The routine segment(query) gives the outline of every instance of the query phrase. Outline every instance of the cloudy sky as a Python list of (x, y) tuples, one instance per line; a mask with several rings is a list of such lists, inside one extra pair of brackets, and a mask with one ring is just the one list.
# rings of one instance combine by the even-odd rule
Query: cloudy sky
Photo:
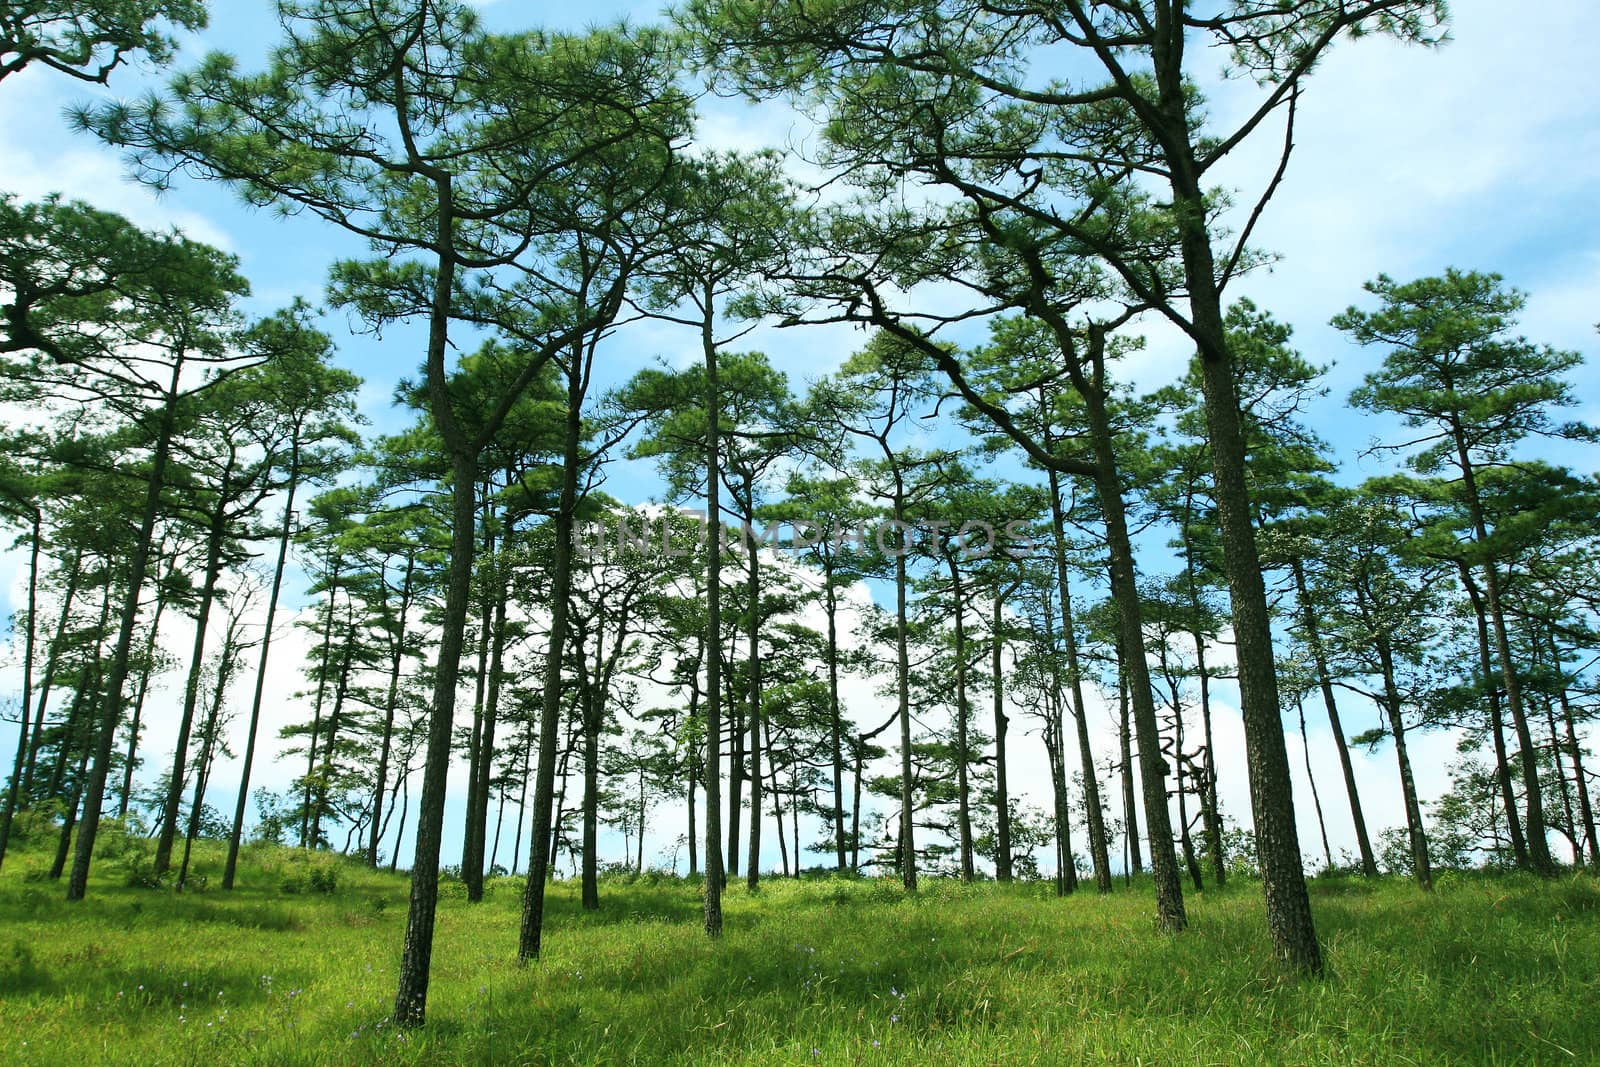
[[(1452, 42), (1435, 51), (1371, 40), (1341, 45), (1317, 71), (1303, 100), (1289, 175), (1257, 233), (1256, 244), (1281, 256), (1275, 268), (1244, 279), (1239, 290), (1295, 327), (1298, 346), (1315, 362), (1331, 364), (1329, 397), (1311, 421), (1335, 446), (1353, 480), (1373, 469), (1359, 453), (1382, 426), (1341, 406), (1376, 356), (1352, 348), (1326, 325), (1330, 316), (1361, 297), (1361, 284), (1383, 271), (1403, 280), (1455, 267), (1497, 271), (1531, 295), (1523, 332), (1537, 341), (1594, 354), (1600, 301), (1600, 96), (1594, 92), (1593, 4), (1587, 0), (1547, 0), (1515, 11), (1494, 0), (1455, 0)], [(118, 153), (68, 129), (62, 111), (75, 102), (136, 95), (157, 80), (150, 72), (123, 71), (108, 91), (95, 91), (45, 70), (29, 70), (0, 85), (0, 189), (30, 200), (54, 191), (118, 211), (146, 226), (171, 226), (236, 253), (255, 288), (250, 310), (264, 314), (298, 295), (319, 304), (329, 262), (364, 251), (359, 243), (307, 218), (284, 219), (243, 208), (228, 190), (187, 181), (160, 198), (126, 180)], [(336, 312), (324, 324), (339, 339), (341, 362), (367, 378), (362, 405), (375, 430), (395, 429), (407, 418), (389, 404), (395, 381), (415, 368), (420, 354), (413, 336), (398, 330), (380, 340), (357, 332)], [(717, 147), (779, 147), (804, 134), (806, 124), (780, 107), (712, 100), (705, 105), (699, 140)], [(270, 2), (230, 0), (214, 5), (212, 28), (185, 43), (180, 68), (212, 48), (236, 52), (250, 65), (278, 35)], [(837, 364), (859, 339), (840, 329), (760, 332), (749, 341), (800, 382)], [(1354, 848), (1325, 722), (1312, 708), (1310, 753), (1336, 851)], [(1374, 831), (1401, 822), (1392, 752), (1360, 755), (1358, 775)], [(1249, 814), (1237, 713), (1223, 707), (1218, 714), (1224, 809), (1243, 821)], [(696, 339), (664, 327), (633, 332), (609, 372), (618, 378), (651, 358), (679, 362)], [(1277, 134), (1266, 130), (1218, 175), (1248, 201), (1276, 166)], [(576, 29), (572, 6), (482, 3), (491, 27), (516, 30), (536, 21)], [(302, 639), (285, 630), (267, 694), (279, 722), (290, 720)], [(1157, 332), (1132, 372), (1143, 389), (1161, 384), (1179, 371), (1186, 356), (1178, 339)], [(1419, 737), (1414, 755), (1425, 797), (1442, 792), (1455, 741), (1448, 734)], [(1256, 91), (1248, 83), (1207, 83), (1212, 111), (1223, 125), (1247, 111)], [(176, 680), (166, 677), (146, 747), (152, 758), (171, 750)], [(1036, 743), (1015, 746), (1027, 794), (1041, 804), (1049, 791)], [(654, 19), (654, 6), (596, 0), (581, 7), (583, 19)], [(622, 467), (609, 489), (641, 501), (655, 490), (647, 470)], [(19, 555), (0, 556), (0, 586), (15, 611), (22, 592)], [(1587, 369), (1577, 384), (1586, 419), (1600, 423), (1600, 383)], [(871, 684), (851, 693), (851, 707), (862, 722), (880, 720)], [(679, 834), (677, 813), (664, 810), (646, 859)], [(1353, 703), (1345, 718), (1352, 733), (1376, 724), (1375, 712)], [(226, 766), (217, 771), (212, 803), (229, 804), (234, 783)], [(268, 762), (256, 781), (281, 788), (294, 770)], [(1549, 457), (1593, 471), (1595, 454), (1562, 449)], [(1300, 804), (1302, 836), (1310, 853), (1317, 834), (1309, 802)], [(18, 688), (15, 654), (0, 671), (0, 692)], [(1301, 799), (1307, 800), (1298, 739), (1290, 745)], [(1109, 752), (1109, 721), (1097, 710), (1096, 741)], [(8, 725), (0, 752), (8, 767), (14, 737)], [(165, 643), (182, 648), (189, 638), (175, 627)], [(235, 703), (248, 700), (247, 683), (237, 686)]]

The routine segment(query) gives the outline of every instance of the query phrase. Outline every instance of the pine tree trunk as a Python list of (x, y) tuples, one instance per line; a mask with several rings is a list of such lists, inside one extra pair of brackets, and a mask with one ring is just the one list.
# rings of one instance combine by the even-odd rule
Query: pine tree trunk
[(1340, 764), (1355, 831), (1364, 877), (1376, 878), (1379, 872), (1366, 826), (1347, 741), (1340, 718), (1325, 650), (1317, 620), (1312, 608), (1303, 562), (1297, 558), (1291, 561), (1302, 626), (1312, 653), (1318, 680)]
[(167, 390), (150, 467), (139, 531), (133, 546), (117, 640), (104, 696), (93, 758), (67, 893), (69, 902), (84, 899), (117, 728), (120, 723), (131, 650), (149, 558), (173, 436), (183, 359), (177, 358)]
[(1110, 867), (1108, 834), (1104, 819), (1104, 810), (1088, 727), (1066, 553), (1065, 518), (1061, 502), (1058, 473), (1052, 470), (1048, 472), (1058, 589), (1061, 603), (1062, 631), (1073, 701), (1073, 708), (1088, 824), (1090, 854), (1099, 893), (1110, 892), (1113, 884)]
[(702, 341), (706, 387), (707, 434), (706, 440), (707, 512), (708, 533), (707, 540), (706, 646), (707, 666), (706, 695), (706, 756), (704, 768), (706, 815), (704, 905), (704, 929), (709, 937), (720, 938), (723, 926), (721, 899), (723, 886), (720, 735), (722, 730), (721, 629), (721, 561), (722, 535), (719, 492), (720, 472), (720, 398), (716, 347), (713, 335), (712, 286), (708, 280), (704, 291)]
[(562, 480), (555, 520), (550, 607), (551, 615), (543, 682), (539, 753), (529, 851), (529, 875), (525, 885), (518, 954), (521, 964), (537, 958), (540, 952), (546, 888), (551, 861), (557, 743), (562, 722), (562, 669), (569, 632), (569, 606), (572, 578), (572, 542), (578, 496), (580, 446), (582, 441), (583, 357), (575, 343), (567, 373), (567, 390), (563, 442)]
[(1000, 882), (1011, 882), (1013, 875), (1011, 829), (1006, 748), (1009, 719), (1004, 710), (1004, 680), (1002, 668), (1003, 639), (1002, 634), (1004, 596), (997, 587), (995, 591), (991, 626), (992, 640), (991, 659), (995, 756), (996, 835), (996, 879)]
[(1084, 392), (1085, 410), (1089, 421), (1097, 467), (1096, 488), (1104, 518), (1110, 561), (1111, 595), (1117, 614), (1119, 640), (1136, 735), (1152, 871), (1156, 890), (1158, 927), (1165, 932), (1179, 932), (1187, 925), (1167, 800), (1167, 764), (1160, 751), (1159, 730), (1145, 654), (1142, 613), (1111, 426), (1099, 390), (1092, 388)]
[(490, 627), (490, 651), (487, 669), (487, 692), (482, 720), (474, 786), (469, 797), (472, 809), (468, 825), (468, 844), (471, 859), (463, 861), (472, 870), (472, 880), (468, 882), (468, 900), (474, 902), (482, 900), (489, 796), (499, 704), (501, 700), (507, 606), (509, 583), (498, 581)]
[[(396, 1026), (419, 1027), (425, 1021), (438, 894), (439, 866), (454, 714), (467, 618), (470, 607), (473, 560), (476, 547), (475, 458), (460, 449), (452, 453), (451, 543), (423, 771), (423, 778), (411, 874), (408, 914), (393, 1017)], [(444, 344), (442, 333), (429, 346)]]
[[(221, 888), (226, 890), (234, 887), (257, 739), (274, 628), (293, 528), (293, 507), (299, 483), (300, 469), (299, 428), (292, 443), (283, 517), (279, 532), (277, 557), (270, 590), (243, 757), (241, 765), (240, 779)], [(379, 822), (375, 808), (374, 827)]]
[(1425, 831), (1411, 763), (1408, 754), (1402, 704), (1396, 684), (1391, 650), (1387, 639), (1380, 637), (1376, 645), (1384, 684), (1384, 705), (1389, 721), (1400, 773), (1414, 875), (1421, 889), (1428, 891), (1432, 889), (1431, 869)]
[(9, 781), (3, 810), (0, 814), (0, 864), (3, 864), (22, 784), (26, 755), (29, 745), (29, 714), (32, 704), (32, 687), (37, 627), (38, 577), (41, 552), (41, 512), (35, 508), (31, 525), (27, 600), (26, 605), (27, 625), (24, 644), (22, 687), (18, 704), (19, 723), (13, 771)]
[(384, 704), (384, 719), (374, 793), (372, 826), (367, 851), (368, 865), (374, 869), (378, 867), (379, 845), (383, 829), (383, 794), (388, 785), (388, 773), (392, 750), (395, 719), (398, 708), (399, 687), (403, 665), (416, 562), (416, 552), (408, 552), (397, 615), (397, 625), (391, 654), (389, 675)]
[(73, 558), (69, 566), (61, 610), (46, 658), (45, 668), (40, 686), (22, 779), (23, 795), (30, 795), (37, 763), (38, 752), (42, 739), (47, 706), (57, 672), (74, 601), (81, 577), (83, 549), (81, 543), (75, 546)]
[(1225, 327), (1209, 228), (1210, 208), (1195, 155), (1196, 139), (1190, 125), (1192, 94), (1182, 75), (1183, 26), (1164, 12), (1157, 33), (1158, 135), (1167, 164), (1190, 315), (1190, 334), (1196, 343), (1214, 482), (1213, 496), (1230, 598), (1254, 826), (1269, 927), (1276, 957), (1297, 971), (1315, 974), (1323, 970), (1298, 841), (1290, 768), (1281, 717), (1270, 617), (1246, 472), (1246, 449), (1233, 359)]
[(830, 733), (833, 776), (833, 820), (835, 832), (836, 869), (842, 872), (847, 868), (847, 841), (844, 823), (843, 790), (844, 767), (843, 762), (841, 709), (839, 693), (837, 618), (837, 600), (831, 567), (824, 572), (825, 605), (827, 620), (827, 663), (829, 679)]
[(1304, 764), (1314, 803), (1322, 845), (1324, 850), (1326, 870), (1332, 872), (1334, 865), (1319, 793), (1315, 780), (1309, 750), (1309, 742), (1307, 733), (1303, 700), (1297, 700), (1297, 710), (1300, 727)]
[[(1521, 681), (1512, 655), (1497, 571), (1492, 560), (1486, 557), (1482, 562), (1483, 592), (1487, 604), (1495, 647), (1500, 663), (1505, 695), (1519, 743), (1526, 810), (1526, 842), (1532, 870), (1543, 876), (1553, 876), (1557, 871), (1548, 847), (1536, 751), (1528, 721)], [(1462, 430), (1456, 425), (1454, 432), (1457, 455), (1463, 478), (1464, 498), (1479, 546), (1486, 545), (1489, 539), (1474, 470)]]
[(164, 583), (158, 590), (148, 636), (145, 645), (138, 689), (133, 703), (127, 752), (124, 761), (122, 782), (119, 789), (118, 817), (125, 817), (130, 802), (133, 778), (137, 763), (137, 748), (141, 732), (142, 713), (154, 673), (154, 658), (160, 630), (160, 623), (168, 602)]
[(970, 806), (969, 764), (970, 760), (969, 725), (969, 710), (967, 694), (967, 645), (964, 620), (964, 597), (958, 564), (953, 554), (946, 557), (952, 580), (956, 684), (956, 695), (958, 822), (958, 841), (961, 879), (970, 883), (975, 877)]
[[(747, 866), (747, 889), (754, 891), (759, 887), (762, 816), (761, 812), (763, 785), (762, 762), (762, 683), (759, 635), (761, 618), (760, 601), (761, 594), (758, 546), (753, 535), (748, 539), (749, 569), (747, 597), (749, 601), (748, 646), (749, 699), (750, 807), (751, 814)], [(750, 515), (754, 514), (754, 487), (747, 480), (746, 489)]]
[(903, 540), (895, 554), (896, 620), (898, 717), (900, 725), (901, 761), (899, 863), (903, 886), (913, 892), (917, 887), (917, 867), (914, 828), (914, 800), (910, 712), (910, 679), (907, 594), (908, 582), (906, 556), (909, 546), (910, 532), (905, 520), (904, 504), (905, 494), (901, 473), (896, 465), (893, 507), (893, 516)]

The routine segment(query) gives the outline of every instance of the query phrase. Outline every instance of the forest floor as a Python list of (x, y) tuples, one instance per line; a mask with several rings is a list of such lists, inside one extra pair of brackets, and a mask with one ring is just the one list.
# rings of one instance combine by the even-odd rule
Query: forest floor
[(1315, 879), (1312, 900), (1329, 967), (1321, 980), (1286, 979), (1270, 957), (1259, 884), (1244, 882), (1188, 895), (1190, 931), (1176, 937), (1154, 932), (1149, 885), (1055, 899), (1048, 885), (964, 885), (930, 880), (916, 897), (883, 880), (769, 880), (757, 895), (736, 886), (726, 898), (726, 935), (715, 945), (702, 936), (698, 887), (669, 878), (606, 882), (600, 912), (582, 913), (575, 883), (553, 887), (542, 962), (526, 969), (515, 965), (521, 880), (492, 879), (483, 904), (468, 905), (460, 882), (443, 883), (426, 1029), (400, 1034), (387, 1023), (406, 912), (406, 879), (288, 850), (251, 848), (234, 892), (217, 889), (220, 852), (204, 845), (197, 868), (210, 885), (182, 893), (129, 886), (117, 863), (105, 862), (86, 902), (68, 907), (59, 885), (41, 879), (49, 857), (26, 852), (8, 857), (0, 877), (0, 1062), (16, 1065), (173, 1064), (1082, 1064), (1600, 1064), (1600, 881), (1570, 874), (1544, 884), (1524, 875), (1442, 874), (1431, 896), (1400, 880)]

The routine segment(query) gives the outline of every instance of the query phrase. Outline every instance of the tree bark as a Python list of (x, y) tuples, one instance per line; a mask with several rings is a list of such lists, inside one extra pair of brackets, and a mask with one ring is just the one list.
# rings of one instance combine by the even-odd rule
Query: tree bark
[(32, 687), (37, 627), (38, 581), (42, 535), (42, 512), (35, 507), (32, 515), (26, 608), (27, 626), (24, 643), (22, 688), (19, 701), (19, 723), (13, 771), (7, 788), (4, 808), (0, 813), (0, 864), (3, 864), (21, 788), (26, 755), (29, 745), (29, 714), (32, 704)]
[(1061, 502), (1059, 475), (1053, 469), (1048, 472), (1058, 589), (1061, 605), (1063, 639), (1071, 688), (1089, 834), (1090, 853), (1099, 892), (1109, 893), (1113, 885), (1110, 867), (1108, 835), (1104, 819), (1104, 811), (1088, 728), (1066, 552), (1065, 517)]
[(1341, 722), (1324, 644), (1311, 601), (1303, 561), (1297, 558), (1291, 561), (1302, 626), (1313, 656), (1313, 661), (1340, 764), (1355, 831), (1364, 877), (1376, 878), (1379, 872), (1367, 830), (1346, 737)]
[(997, 586), (995, 592), (991, 627), (992, 635), (991, 660), (995, 743), (996, 849), (996, 879), (1000, 882), (1011, 882), (1013, 875), (1011, 829), (1006, 751), (1006, 742), (1009, 720), (1004, 711), (1004, 680), (1002, 668), (1003, 638), (1002, 633), (1004, 596)]
[(130, 560), (125, 599), (101, 712), (93, 763), (90, 772), (67, 894), (68, 901), (79, 901), (85, 897), (116, 730), (120, 722), (133, 637), (139, 613), (140, 598), (147, 571), (155, 522), (158, 515), (174, 427), (183, 359), (176, 357), (160, 420), (148, 478), (142, 517)]
[(969, 728), (969, 711), (967, 695), (967, 645), (964, 620), (964, 597), (959, 567), (952, 553), (946, 558), (952, 581), (956, 684), (956, 695), (958, 818), (958, 841), (961, 879), (970, 883), (975, 877), (970, 804), (969, 764), (970, 759)]

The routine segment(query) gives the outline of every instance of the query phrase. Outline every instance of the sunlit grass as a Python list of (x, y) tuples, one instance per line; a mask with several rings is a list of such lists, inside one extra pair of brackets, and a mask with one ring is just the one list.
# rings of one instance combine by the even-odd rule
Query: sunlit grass
[[(770, 881), (759, 894), (730, 890), (725, 938), (712, 944), (700, 933), (698, 888), (672, 880), (605, 885), (600, 913), (582, 913), (573, 884), (554, 886), (542, 962), (527, 969), (514, 964), (521, 883), (492, 880), (484, 904), (469, 906), (459, 883), (444, 883), (427, 1029), (400, 1035), (387, 1024), (405, 915), (406, 880), (340, 863), (333, 893), (308, 889), (303, 859), (278, 850), (250, 853), (235, 892), (211, 888), (183, 893), (128, 887), (107, 868), (83, 905), (66, 906), (61, 886), (38, 879), (44, 856), (11, 856), (0, 874), (0, 1062), (14, 1064), (870, 1063), (1406, 1064), (1600, 1062), (1600, 884), (1576, 875), (1543, 884), (1527, 877), (1443, 874), (1432, 897), (1401, 881), (1319, 880), (1312, 889), (1329, 972), (1317, 982), (1287, 979), (1270, 959), (1258, 886), (1247, 883), (1190, 897), (1191, 930), (1175, 938), (1154, 932), (1148, 887), (1055, 899), (1047, 886), (929, 883), (913, 898), (888, 881)], [(221, 856), (204, 847), (197, 869), (215, 885)]]

